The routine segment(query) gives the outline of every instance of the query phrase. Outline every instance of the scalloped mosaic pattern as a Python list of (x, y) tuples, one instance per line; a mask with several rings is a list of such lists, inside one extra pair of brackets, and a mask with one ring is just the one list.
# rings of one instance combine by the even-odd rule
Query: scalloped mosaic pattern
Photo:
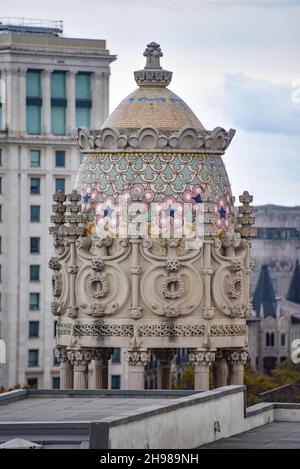
[(151, 126), (162, 129), (175, 130), (188, 126), (200, 130), (205, 129), (196, 116), (183, 100), (167, 88), (154, 86), (141, 86), (122, 101), (106, 120), (102, 127), (115, 127), (121, 129), (137, 129), (146, 126)]
[(166, 196), (172, 196), (179, 202), (183, 202), (182, 194), (186, 191), (192, 191), (194, 186), (201, 186), (202, 191), (212, 195), (217, 200), (226, 194), (231, 195), (230, 185), (225, 167), (221, 158), (217, 156), (195, 156), (172, 154), (165, 155), (153, 154), (149, 155), (131, 154), (108, 154), (104, 153), (98, 154), (86, 155), (78, 173), (76, 184), (76, 189), (80, 191), (88, 186), (97, 191), (97, 198), (101, 202), (108, 196), (116, 196), (125, 191), (130, 190), (134, 184), (142, 184), (145, 190), (152, 190), (155, 194), (155, 201), (161, 201)]

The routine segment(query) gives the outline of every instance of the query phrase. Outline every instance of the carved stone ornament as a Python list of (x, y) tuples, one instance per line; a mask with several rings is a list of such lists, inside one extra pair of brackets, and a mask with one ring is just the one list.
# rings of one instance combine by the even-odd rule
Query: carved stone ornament
[(247, 362), (249, 354), (249, 352), (245, 349), (241, 350), (233, 351), (228, 351), (226, 355), (227, 356), (227, 360), (233, 365), (242, 365), (244, 366)]
[(190, 351), (188, 355), (189, 361), (195, 364), (195, 365), (210, 366), (215, 360), (215, 352), (207, 351)]
[(184, 292), (184, 287), (183, 282), (180, 275), (176, 274), (173, 275), (169, 275), (164, 281), (162, 287), (162, 293), (165, 298), (172, 299), (180, 298), (181, 296)]
[(146, 150), (160, 150), (172, 152), (175, 150), (188, 151), (193, 151), (205, 153), (223, 154), (229, 145), (236, 131), (231, 129), (227, 132), (222, 128), (218, 127), (211, 131), (205, 130), (198, 131), (192, 128), (188, 127), (183, 128), (169, 135), (163, 134), (158, 129), (148, 126), (142, 128), (136, 133), (120, 134), (118, 129), (109, 127), (97, 130), (92, 130), (82, 127), (78, 129), (78, 142), (81, 149), (90, 151), (115, 150), (122, 150), (126, 149), (126, 151), (145, 150), (145, 142), (147, 142)]
[(105, 276), (101, 274), (97, 273), (90, 278), (87, 285), (90, 295), (95, 299), (104, 297), (107, 295), (108, 291), (108, 284)]
[(51, 259), (50, 259), (48, 264), (50, 269), (58, 271), (61, 267), (57, 257), (51, 257)]
[(68, 351), (68, 358), (71, 364), (75, 366), (86, 366), (90, 363), (93, 358), (93, 354), (91, 350), (70, 350), (72, 351)]
[(99, 272), (103, 270), (104, 268), (104, 262), (102, 258), (103, 257), (98, 256), (94, 258), (93, 258), (91, 262), (91, 266), (94, 271)]
[(228, 296), (232, 299), (238, 299), (241, 297), (242, 293), (242, 284), (243, 284), (242, 280), (242, 275), (239, 273), (235, 273), (235, 274), (227, 276), (226, 288)]
[(150, 359), (150, 353), (145, 350), (129, 350), (127, 355), (128, 363), (129, 366), (142, 366), (144, 367), (149, 363)]

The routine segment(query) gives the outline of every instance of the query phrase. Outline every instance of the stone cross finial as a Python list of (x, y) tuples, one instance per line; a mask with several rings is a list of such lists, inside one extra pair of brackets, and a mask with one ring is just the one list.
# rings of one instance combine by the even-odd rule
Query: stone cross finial
[(160, 63), (160, 59), (163, 55), (163, 54), (160, 48), (160, 45), (154, 42), (150, 42), (147, 46), (143, 54), (147, 59), (145, 68), (152, 68), (161, 69)]

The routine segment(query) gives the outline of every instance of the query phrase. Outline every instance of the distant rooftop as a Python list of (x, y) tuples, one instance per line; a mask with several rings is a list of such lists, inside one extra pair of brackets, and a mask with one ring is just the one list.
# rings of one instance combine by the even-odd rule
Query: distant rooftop
[(0, 17), (0, 34), (4, 32), (10, 32), (38, 34), (44, 34), (52, 36), (60, 36), (63, 32), (63, 21), (57, 20), (51, 20), (39, 19), (27, 18), (5, 17)]

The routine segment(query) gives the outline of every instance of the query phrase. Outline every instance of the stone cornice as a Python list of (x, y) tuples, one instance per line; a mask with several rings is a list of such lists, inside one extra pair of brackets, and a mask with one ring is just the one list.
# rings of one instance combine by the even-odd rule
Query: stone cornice
[(104, 150), (113, 151), (117, 150), (128, 151), (148, 151), (163, 150), (164, 152), (185, 151), (190, 151), (203, 153), (224, 154), (230, 143), (235, 133), (234, 128), (227, 131), (221, 127), (217, 127), (211, 131), (206, 130), (198, 131), (189, 127), (185, 127), (170, 134), (166, 134), (153, 127), (148, 126), (142, 128), (137, 132), (120, 133), (118, 129), (109, 127), (97, 130), (93, 130), (82, 127), (78, 129), (78, 134), (77, 138), (81, 150), (90, 151)]

